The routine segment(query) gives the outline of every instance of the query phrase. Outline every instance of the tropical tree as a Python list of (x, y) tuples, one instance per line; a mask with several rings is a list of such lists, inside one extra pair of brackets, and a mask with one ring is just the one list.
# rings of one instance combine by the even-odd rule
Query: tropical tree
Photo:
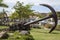
[(13, 13), (9, 16), (12, 20), (13, 19), (18, 18), (19, 20), (19, 14), (15, 12)]
[(0, 0), (0, 7), (9, 7), (5, 4), (1, 2), (4, 0)]
[(37, 16), (41, 18), (42, 16), (39, 14), (34, 14), (34, 10), (33, 10), (30, 8), (34, 5), (26, 4), (28, 5), (23, 5), (24, 3), (17, 2), (15, 6), (14, 5), (15, 12), (13, 13), (12, 14), (10, 17), (12, 19), (16, 18), (23, 19), (29, 18), (29, 16)]
[(15, 6), (14, 7), (14, 8), (17, 14), (18, 12), (20, 19), (24, 18), (28, 18), (30, 14), (31, 15), (33, 12), (33, 10), (31, 10), (31, 6), (33, 5), (27, 4), (28, 5), (23, 5), (23, 3), (17, 2)]

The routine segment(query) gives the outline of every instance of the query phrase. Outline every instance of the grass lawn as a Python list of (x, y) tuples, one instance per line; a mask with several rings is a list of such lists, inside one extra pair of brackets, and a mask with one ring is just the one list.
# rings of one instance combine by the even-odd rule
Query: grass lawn
[[(32, 29), (31, 32), (31, 34), (35, 40), (60, 40), (60, 31), (56, 31), (56, 30), (51, 33), (47, 33), (49, 32), (49, 30), (39, 29)], [(11, 37), (16, 38), (18, 36), (20, 36), (21, 37), (18, 32), (15, 32), (13, 36), (11, 36), (6, 40), (14, 40), (10, 38), (13, 38)], [(0, 25), (0, 29), (1, 28), (5, 27), (6, 29), (6, 26), (1, 27)], [(13, 39), (16, 40), (23, 40), (21, 39)]]
[(8, 26), (0, 26), (0, 29), (8, 28)]
[(32, 29), (31, 31), (31, 35), (33, 35), (33, 38), (36, 40), (60, 40), (60, 31), (53, 31), (52, 33), (48, 33), (49, 31), (48, 30), (40, 29)]

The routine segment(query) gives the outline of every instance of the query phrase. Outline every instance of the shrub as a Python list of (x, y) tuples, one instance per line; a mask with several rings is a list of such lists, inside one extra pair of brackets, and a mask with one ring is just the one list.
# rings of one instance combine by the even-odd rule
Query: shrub
[(59, 30), (60, 32), (60, 25), (57, 25), (56, 30)]
[(53, 25), (51, 24), (45, 24), (45, 27), (50, 29)]
[(21, 39), (24, 40), (34, 40), (33, 36), (29, 34), (30, 35), (21, 35)]

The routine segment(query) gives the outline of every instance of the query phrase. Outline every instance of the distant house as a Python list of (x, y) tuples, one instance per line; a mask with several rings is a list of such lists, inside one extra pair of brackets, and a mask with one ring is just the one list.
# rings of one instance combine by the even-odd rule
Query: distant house
[(30, 22), (33, 21), (38, 20), (40, 18), (36, 16), (29, 16), (29, 20)]
[(40, 13), (40, 15), (42, 15), (46, 17), (47, 16), (49, 16), (49, 13)]

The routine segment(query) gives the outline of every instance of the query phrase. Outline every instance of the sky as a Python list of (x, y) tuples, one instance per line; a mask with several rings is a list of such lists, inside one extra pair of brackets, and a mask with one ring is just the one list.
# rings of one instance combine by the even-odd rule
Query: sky
[[(3, 2), (9, 6), (8, 8), (4, 8), (5, 10), (9, 12), (9, 13), (14, 12), (13, 6), (15, 5), (17, 1), (24, 2), (24, 5), (29, 4), (34, 4), (34, 7), (33, 5), (31, 9), (36, 11), (37, 12), (45, 12), (46, 13), (51, 11), (47, 8), (40, 5), (38, 4), (47, 4), (52, 6), (56, 11), (60, 11), (60, 0), (4, 0)], [(0, 11), (2, 11), (3, 8), (0, 7)]]

